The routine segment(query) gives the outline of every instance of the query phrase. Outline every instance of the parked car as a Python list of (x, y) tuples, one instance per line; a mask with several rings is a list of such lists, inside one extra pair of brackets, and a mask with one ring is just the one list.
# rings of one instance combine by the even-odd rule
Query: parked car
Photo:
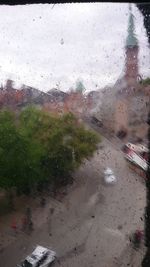
[(17, 267), (49, 267), (54, 260), (55, 260), (56, 256), (56, 252), (50, 249), (46, 248), (42, 246), (37, 245), (33, 252), (22, 261)]
[(104, 171), (104, 182), (107, 184), (115, 184), (117, 180), (113, 172), (110, 168), (106, 168)]
[(104, 126), (103, 125), (102, 121), (99, 120), (94, 116), (91, 117), (91, 121), (94, 125), (95, 124), (100, 127)]
[(118, 131), (116, 135), (118, 138), (123, 139), (127, 136), (127, 132), (123, 130), (119, 130), (121, 131)]

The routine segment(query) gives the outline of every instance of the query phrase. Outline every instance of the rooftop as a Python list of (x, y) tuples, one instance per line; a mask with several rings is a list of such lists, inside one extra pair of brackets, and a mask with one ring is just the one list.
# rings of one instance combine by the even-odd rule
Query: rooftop
[(126, 47), (133, 47), (138, 46), (138, 41), (135, 34), (134, 18), (134, 15), (133, 17), (131, 6), (129, 8), (129, 14), (128, 29), (128, 35), (126, 41)]

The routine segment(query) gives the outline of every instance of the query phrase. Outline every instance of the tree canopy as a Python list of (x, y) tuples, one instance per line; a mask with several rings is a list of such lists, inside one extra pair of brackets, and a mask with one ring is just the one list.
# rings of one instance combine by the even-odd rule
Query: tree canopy
[(145, 86), (148, 85), (150, 85), (150, 78), (149, 77), (141, 81), (141, 84)]
[(82, 163), (84, 159), (92, 156), (97, 147), (97, 145), (100, 140), (98, 136), (94, 132), (86, 130), (83, 125), (79, 124), (77, 120), (73, 114), (69, 113), (59, 117), (55, 117), (46, 112), (37, 109), (31, 106), (22, 111), (18, 114), (6, 110), (0, 111), (0, 170), (1, 168), (0, 176), (0, 187), (8, 190), (13, 187), (17, 189), (20, 193), (25, 193), (36, 187), (40, 183), (48, 182), (49, 183), (61, 184), (63, 180), (69, 177), (70, 173), (76, 169)]

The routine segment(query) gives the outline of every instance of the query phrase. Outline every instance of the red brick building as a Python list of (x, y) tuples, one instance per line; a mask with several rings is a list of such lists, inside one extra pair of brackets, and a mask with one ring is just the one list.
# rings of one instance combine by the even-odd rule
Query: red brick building
[(138, 41), (135, 35), (134, 30), (135, 32), (134, 25), (134, 17), (130, 8), (129, 20), (128, 25), (128, 33), (126, 41), (125, 50), (126, 57), (125, 60), (125, 74), (123, 78), (125, 82), (125, 87), (120, 88), (116, 94), (115, 113), (114, 128), (116, 135), (120, 131), (126, 131), (128, 138), (134, 138), (138, 137), (144, 139), (146, 138), (147, 134), (147, 126), (146, 122), (148, 111), (148, 104), (150, 96), (149, 92), (150, 92), (148, 87), (142, 86), (139, 82), (140, 75), (139, 72), (139, 65), (138, 56), (139, 48)]

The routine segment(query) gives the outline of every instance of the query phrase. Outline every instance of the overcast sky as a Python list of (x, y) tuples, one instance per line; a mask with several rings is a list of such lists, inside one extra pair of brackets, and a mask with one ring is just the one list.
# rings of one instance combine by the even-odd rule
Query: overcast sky
[[(40, 4), (20, 6), (0, 6), (0, 65), (1, 81), (7, 78), (11, 78), (17, 81), (17, 84), (22, 83), (47, 91), (58, 83), (61, 90), (66, 91), (69, 87), (74, 86), (77, 79), (81, 78), (88, 91), (115, 83), (117, 79), (122, 73), (124, 66), (124, 45), (127, 34), (128, 14), (128, 4), (124, 3), (92, 3), (76, 4), (61, 4), (57, 5), (45, 4)], [(135, 17), (135, 25), (137, 37), (139, 41), (140, 50), (139, 55), (140, 73), (145, 76), (150, 76), (150, 52), (146, 35), (146, 31), (143, 25), (143, 18), (134, 4), (133, 7), (133, 13)]]

